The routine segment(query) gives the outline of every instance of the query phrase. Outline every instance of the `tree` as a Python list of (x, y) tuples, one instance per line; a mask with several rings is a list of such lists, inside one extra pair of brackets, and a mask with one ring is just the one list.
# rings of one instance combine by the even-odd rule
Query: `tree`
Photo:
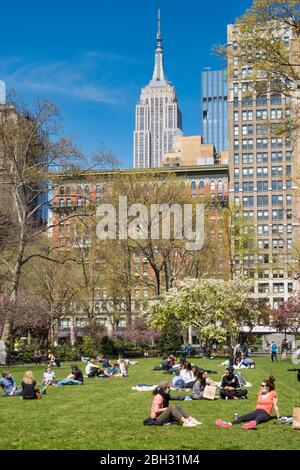
[(149, 327), (147, 319), (145, 315), (141, 315), (134, 318), (132, 326), (126, 332), (124, 336), (124, 340), (132, 342), (136, 347), (137, 345), (144, 346), (148, 346), (156, 341), (160, 336), (159, 332)]
[[(30, 265), (25, 270), (21, 280), (21, 286), (28, 292), (33, 292), (42, 299), (47, 308), (49, 319), (49, 340), (52, 345), (55, 340), (57, 328), (59, 320), (64, 316), (75, 315), (74, 304), (78, 294), (76, 285), (73, 274), (74, 270), (73, 265), (73, 261), (66, 261), (65, 264), (63, 260), (70, 259), (70, 252), (60, 249), (58, 253), (54, 254), (57, 262), (50, 261), (47, 259), (34, 259)], [(44, 252), (40, 247), (41, 253), (45, 253), (45, 258), (53, 255), (53, 249), (55, 252), (55, 247), (50, 244), (44, 247)]]
[(236, 270), (240, 265), (243, 267), (243, 259), (246, 254), (254, 254), (255, 250), (255, 243), (254, 226), (249, 219), (244, 216), (242, 206), (230, 206), (223, 209), (221, 220), (221, 242), (219, 245), (223, 260), (229, 264), (229, 277), (232, 281), (236, 274)]
[(285, 332), (289, 331), (295, 334), (298, 334), (300, 330), (300, 298), (299, 294), (291, 297), (280, 305), (278, 311), (275, 311), (274, 314), (275, 318), (273, 322), (274, 326), (280, 330)]
[(43, 300), (35, 295), (23, 292), (19, 292), (16, 300), (12, 300), (8, 294), (2, 294), (0, 297), (0, 317), (3, 324), (8, 320), (11, 324), (14, 335), (19, 337), (29, 334), (40, 340), (46, 339), (48, 334), (50, 319), (48, 312), (47, 306)]
[(201, 339), (220, 342), (225, 341), (228, 333), (236, 337), (240, 328), (246, 322), (258, 323), (260, 316), (260, 311), (253, 305), (249, 299), (253, 285), (252, 281), (235, 280), (227, 281), (211, 279), (202, 280), (186, 279), (181, 283), (180, 288), (172, 289), (164, 295), (163, 299), (152, 303), (150, 309), (150, 322), (152, 326), (161, 330), (167, 326), (170, 317), (174, 318), (181, 325), (186, 329), (191, 325), (195, 328)]
[[(54, 167), (63, 168), (66, 173), (72, 171), (73, 177), (78, 171), (83, 172), (82, 165), (87, 164), (87, 157), (73, 143), (70, 139), (61, 135), (60, 117), (56, 106), (48, 100), (38, 101), (31, 107), (9, 97), (7, 106), (1, 107), (0, 118), (0, 151), (1, 173), (1, 190), (5, 197), (5, 203), (15, 228), (9, 233), (10, 243), (5, 252), (2, 252), (1, 260), (8, 267), (10, 274), (9, 285), (8, 289), (13, 300), (17, 297), (22, 271), (28, 262), (36, 258), (58, 262), (54, 256), (47, 256), (39, 251), (39, 241), (48, 232), (68, 219), (77, 217), (76, 213), (68, 215), (51, 224), (46, 224), (40, 217), (42, 209), (51, 205), (53, 199), (49, 172)], [(109, 154), (104, 154), (102, 149), (99, 153), (95, 152), (91, 158), (94, 165), (107, 164), (109, 160), (114, 161)], [(86, 215), (83, 209), (80, 214), (81, 219)]]

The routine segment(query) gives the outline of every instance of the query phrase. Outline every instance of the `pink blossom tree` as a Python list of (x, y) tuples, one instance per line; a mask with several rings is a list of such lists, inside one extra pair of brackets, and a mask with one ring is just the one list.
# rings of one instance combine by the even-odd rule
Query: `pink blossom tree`
[(12, 326), (12, 333), (14, 337), (27, 335), (29, 332), (34, 338), (43, 339), (47, 338), (49, 327), (49, 318), (47, 306), (40, 298), (33, 294), (29, 294), (24, 292), (19, 292), (15, 300), (12, 299), (10, 295), (3, 293), (5, 294), (0, 295), (0, 323), (4, 324), (8, 320)]
[(287, 330), (295, 334), (299, 333), (300, 327), (300, 295), (296, 295), (291, 297), (286, 301), (281, 304), (276, 314), (274, 324), (278, 329), (282, 330), (287, 331)]
[(141, 315), (135, 318), (130, 329), (125, 332), (124, 339), (127, 341), (129, 341), (136, 345), (143, 346), (148, 346), (154, 342), (160, 337), (160, 333), (155, 330), (148, 325), (147, 321), (145, 316)]

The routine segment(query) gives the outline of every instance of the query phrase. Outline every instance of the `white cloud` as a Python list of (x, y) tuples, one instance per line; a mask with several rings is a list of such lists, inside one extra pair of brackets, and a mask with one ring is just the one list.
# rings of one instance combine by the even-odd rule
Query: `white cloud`
[(8, 88), (13, 88), (17, 91), (30, 91), (38, 93), (46, 93), (56, 95), (60, 95), (78, 100), (115, 105), (122, 104), (125, 100), (133, 85), (128, 83), (120, 84), (118, 70), (120, 63), (125, 64), (131, 60), (123, 56), (99, 51), (84, 51), (75, 61), (63, 61), (43, 63), (35, 62), (30, 63), (23, 58), (6, 58), (0, 59), (0, 77), (6, 81)]

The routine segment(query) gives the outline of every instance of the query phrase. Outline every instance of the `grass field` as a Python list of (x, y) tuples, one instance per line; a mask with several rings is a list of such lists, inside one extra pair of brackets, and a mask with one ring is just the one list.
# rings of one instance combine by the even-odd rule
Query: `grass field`
[[(214, 423), (216, 418), (221, 417), (226, 420), (233, 420), (235, 412), (243, 415), (255, 408), (256, 394), (260, 381), (271, 374), (275, 375), (279, 400), (279, 408), (282, 415), (292, 415), (293, 405), (300, 405), (300, 384), (297, 380), (295, 372), (286, 372), (291, 365), (290, 361), (273, 363), (268, 358), (256, 358), (257, 366), (254, 370), (243, 370), (244, 377), (254, 385), (249, 389), (248, 400), (185, 401), (177, 403), (204, 424), (194, 428), (185, 428), (181, 426), (143, 426), (143, 420), (148, 416), (152, 398), (152, 392), (135, 392), (130, 388), (139, 383), (156, 384), (171, 377), (160, 372), (149, 370), (160, 361), (156, 359), (140, 359), (137, 365), (129, 366), (129, 378), (93, 379), (85, 379), (84, 386), (49, 387), (46, 395), (40, 400), (28, 401), (22, 400), (18, 397), (0, 398), (0, 449), (95, 449), (99, 450), (128, 449), (162, 450), (243, 449), (300, 449), (300, 431), (293, 430), (291, 425), (283, 425), (275, 419), (261, 425), (255, 430), (242, 430), (239, 425), (229, 429), (217, 429)], [(11, 372), (19, 386), (25, 370), (32, 369), (38, 383), (41, 379), (45, 367), (33, 366), (11, 366)], [(208, 360), (195, 359), (194, 362), (205, 368), (213, 369), (219, 372), (211, 377), (220, 380), (223, 370), (220, 359)], [(64, 378), (70, 371), (69, 365), (64, 365), (55, 371), (58, 379)]]

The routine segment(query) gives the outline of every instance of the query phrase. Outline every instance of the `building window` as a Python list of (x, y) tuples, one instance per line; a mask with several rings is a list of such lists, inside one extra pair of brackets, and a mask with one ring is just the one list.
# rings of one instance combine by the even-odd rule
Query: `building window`
[(281, 105), (282, 103), (282, 96), (279, 94), (273, 94), (271, 95), (270, 104), (273, 105)]
[(268, 210), (261, 210), (257, 211), (257, 219), (260, 220), (268, 220), (269, 216), (269, 214)]
[(239, 164), (240, 160), (240, 158), (239, 154), (234, 154), (234, 162), (235, 164)]
[(265, 269), (263, 269), (258, 270), (258, 278), (261, 279), (268, 279), (269, 277), (269, 270)]
[(257, 181), (257, 190), (260, 191), (268, 191), (268, 181)]
[(269, 249), (269, 240), (267, 239), (260, 239), (262, 240), (258, 240), (258, 248), (261, 249)]
[(269, 293), (269, 283), (259, 283), (258, 286), (258, 293)]
[(260, 206), (268, 206), (268, 196), (257, 196), (257, 205)]
[(283, 205), (283, 195), (272, 195), (272, 205)]
[(259, 235), (267, 235), (269, 232), (269, 226), (266, 224), (262, 225), (258, 225), (257, 227), (257, 230)]
[(254, 153), (246, 153), (248, 154), (243, 154), (242, 156), (242, 160), (244, 164), (252, 164), (254, 163), (253, 154)]
[(284, 293), (284, 283), (273, 283), (273, 292), (276, 293)]

